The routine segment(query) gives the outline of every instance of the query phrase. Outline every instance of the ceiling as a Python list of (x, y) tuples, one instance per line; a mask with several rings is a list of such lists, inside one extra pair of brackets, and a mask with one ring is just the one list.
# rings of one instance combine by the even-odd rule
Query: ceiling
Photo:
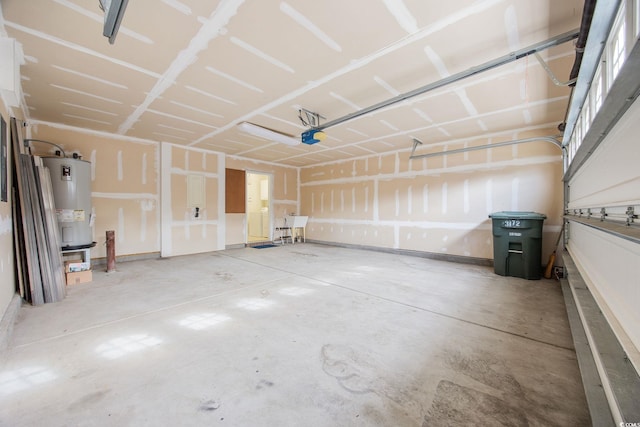
[[(300, 107), (318, 113), (330, 121), (579, 27), (583, 3), (578, 0), (445, 1), (437, 0), (253, 0), (130, 0), (114, 45), (102, 36), (103, 16), (98, 0), (1, 0), (3, 32), (21, 43), (26, 61), (21, 68), (25, 118), (38, 122), (49, 122), (157, 141), (164, 141), (292, 166), (304, 166), (410, 148), (414, 137), (427, 145), (459, 142), (489, 136), (510, 138), (528, 130), (555, 128), (563, 120), (569, 100), (569, 88), (555, 86), (536, 59), (531, 56), (326, 129), (327, 138), (318, 144), (289, 146), (245, 134), (236, 125), (247, 121), (296, 137), (307, 129), (298, 117)], [(559, 80), (567, 80), (576, 53), (572, 41), (540, 53)]]

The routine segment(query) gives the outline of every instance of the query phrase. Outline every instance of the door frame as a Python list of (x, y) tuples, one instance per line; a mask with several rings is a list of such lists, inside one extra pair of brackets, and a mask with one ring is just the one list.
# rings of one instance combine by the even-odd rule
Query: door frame
[(274, 222), (273, 211), (273, 197), (274, 177), (274, 173), (250, 169), (246, 169), (245, 172), (245, 233), (245, 244), (249, 244), (249, 194), (248, 190), (249, 180), (249, 174), (266, 176), (268, 180), (268, 208), (269, 228), (268, 241), (273, 241), (273, 226)]

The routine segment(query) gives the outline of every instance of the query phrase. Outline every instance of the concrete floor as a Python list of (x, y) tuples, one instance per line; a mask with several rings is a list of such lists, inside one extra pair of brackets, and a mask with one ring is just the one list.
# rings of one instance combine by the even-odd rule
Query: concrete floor
[(501, 425), (586, 426), (590, 422), (559, 283), (552, 281), (534, 281), (496, 276), (490, 268), (305, 243), (265, 249), (244, 248), (186, 257), (119, 263), (114, 274), (95, 270), (93, 283), (70, 287), (63, 303), (22, 307), (8, 349), (3, 353), (0, 368), (0, 424), (8, 426), (402, 426)]

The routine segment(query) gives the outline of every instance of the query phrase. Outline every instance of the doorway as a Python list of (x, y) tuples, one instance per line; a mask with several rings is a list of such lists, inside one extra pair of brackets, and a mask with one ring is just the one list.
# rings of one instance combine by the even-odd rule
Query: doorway
[(271, 240), (271, 198), (272, 176), (269, 174), (253, 172), (247, 172), (246, 178), (247, 228), (247, 243), (263, 242)]

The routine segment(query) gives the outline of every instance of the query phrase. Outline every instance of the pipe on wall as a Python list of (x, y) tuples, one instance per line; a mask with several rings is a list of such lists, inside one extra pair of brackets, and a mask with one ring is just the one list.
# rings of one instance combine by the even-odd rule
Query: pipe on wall
[(576, 57), (569, 78), (573, 81), (572, 85), (575, 84), (575, 80), (577, 79), (581, 64), (583, 55), (594, 14), (596, 4), (596, 0), (586, 0), (584, 4), (581, 25), (575, 48), (576, 52)]

